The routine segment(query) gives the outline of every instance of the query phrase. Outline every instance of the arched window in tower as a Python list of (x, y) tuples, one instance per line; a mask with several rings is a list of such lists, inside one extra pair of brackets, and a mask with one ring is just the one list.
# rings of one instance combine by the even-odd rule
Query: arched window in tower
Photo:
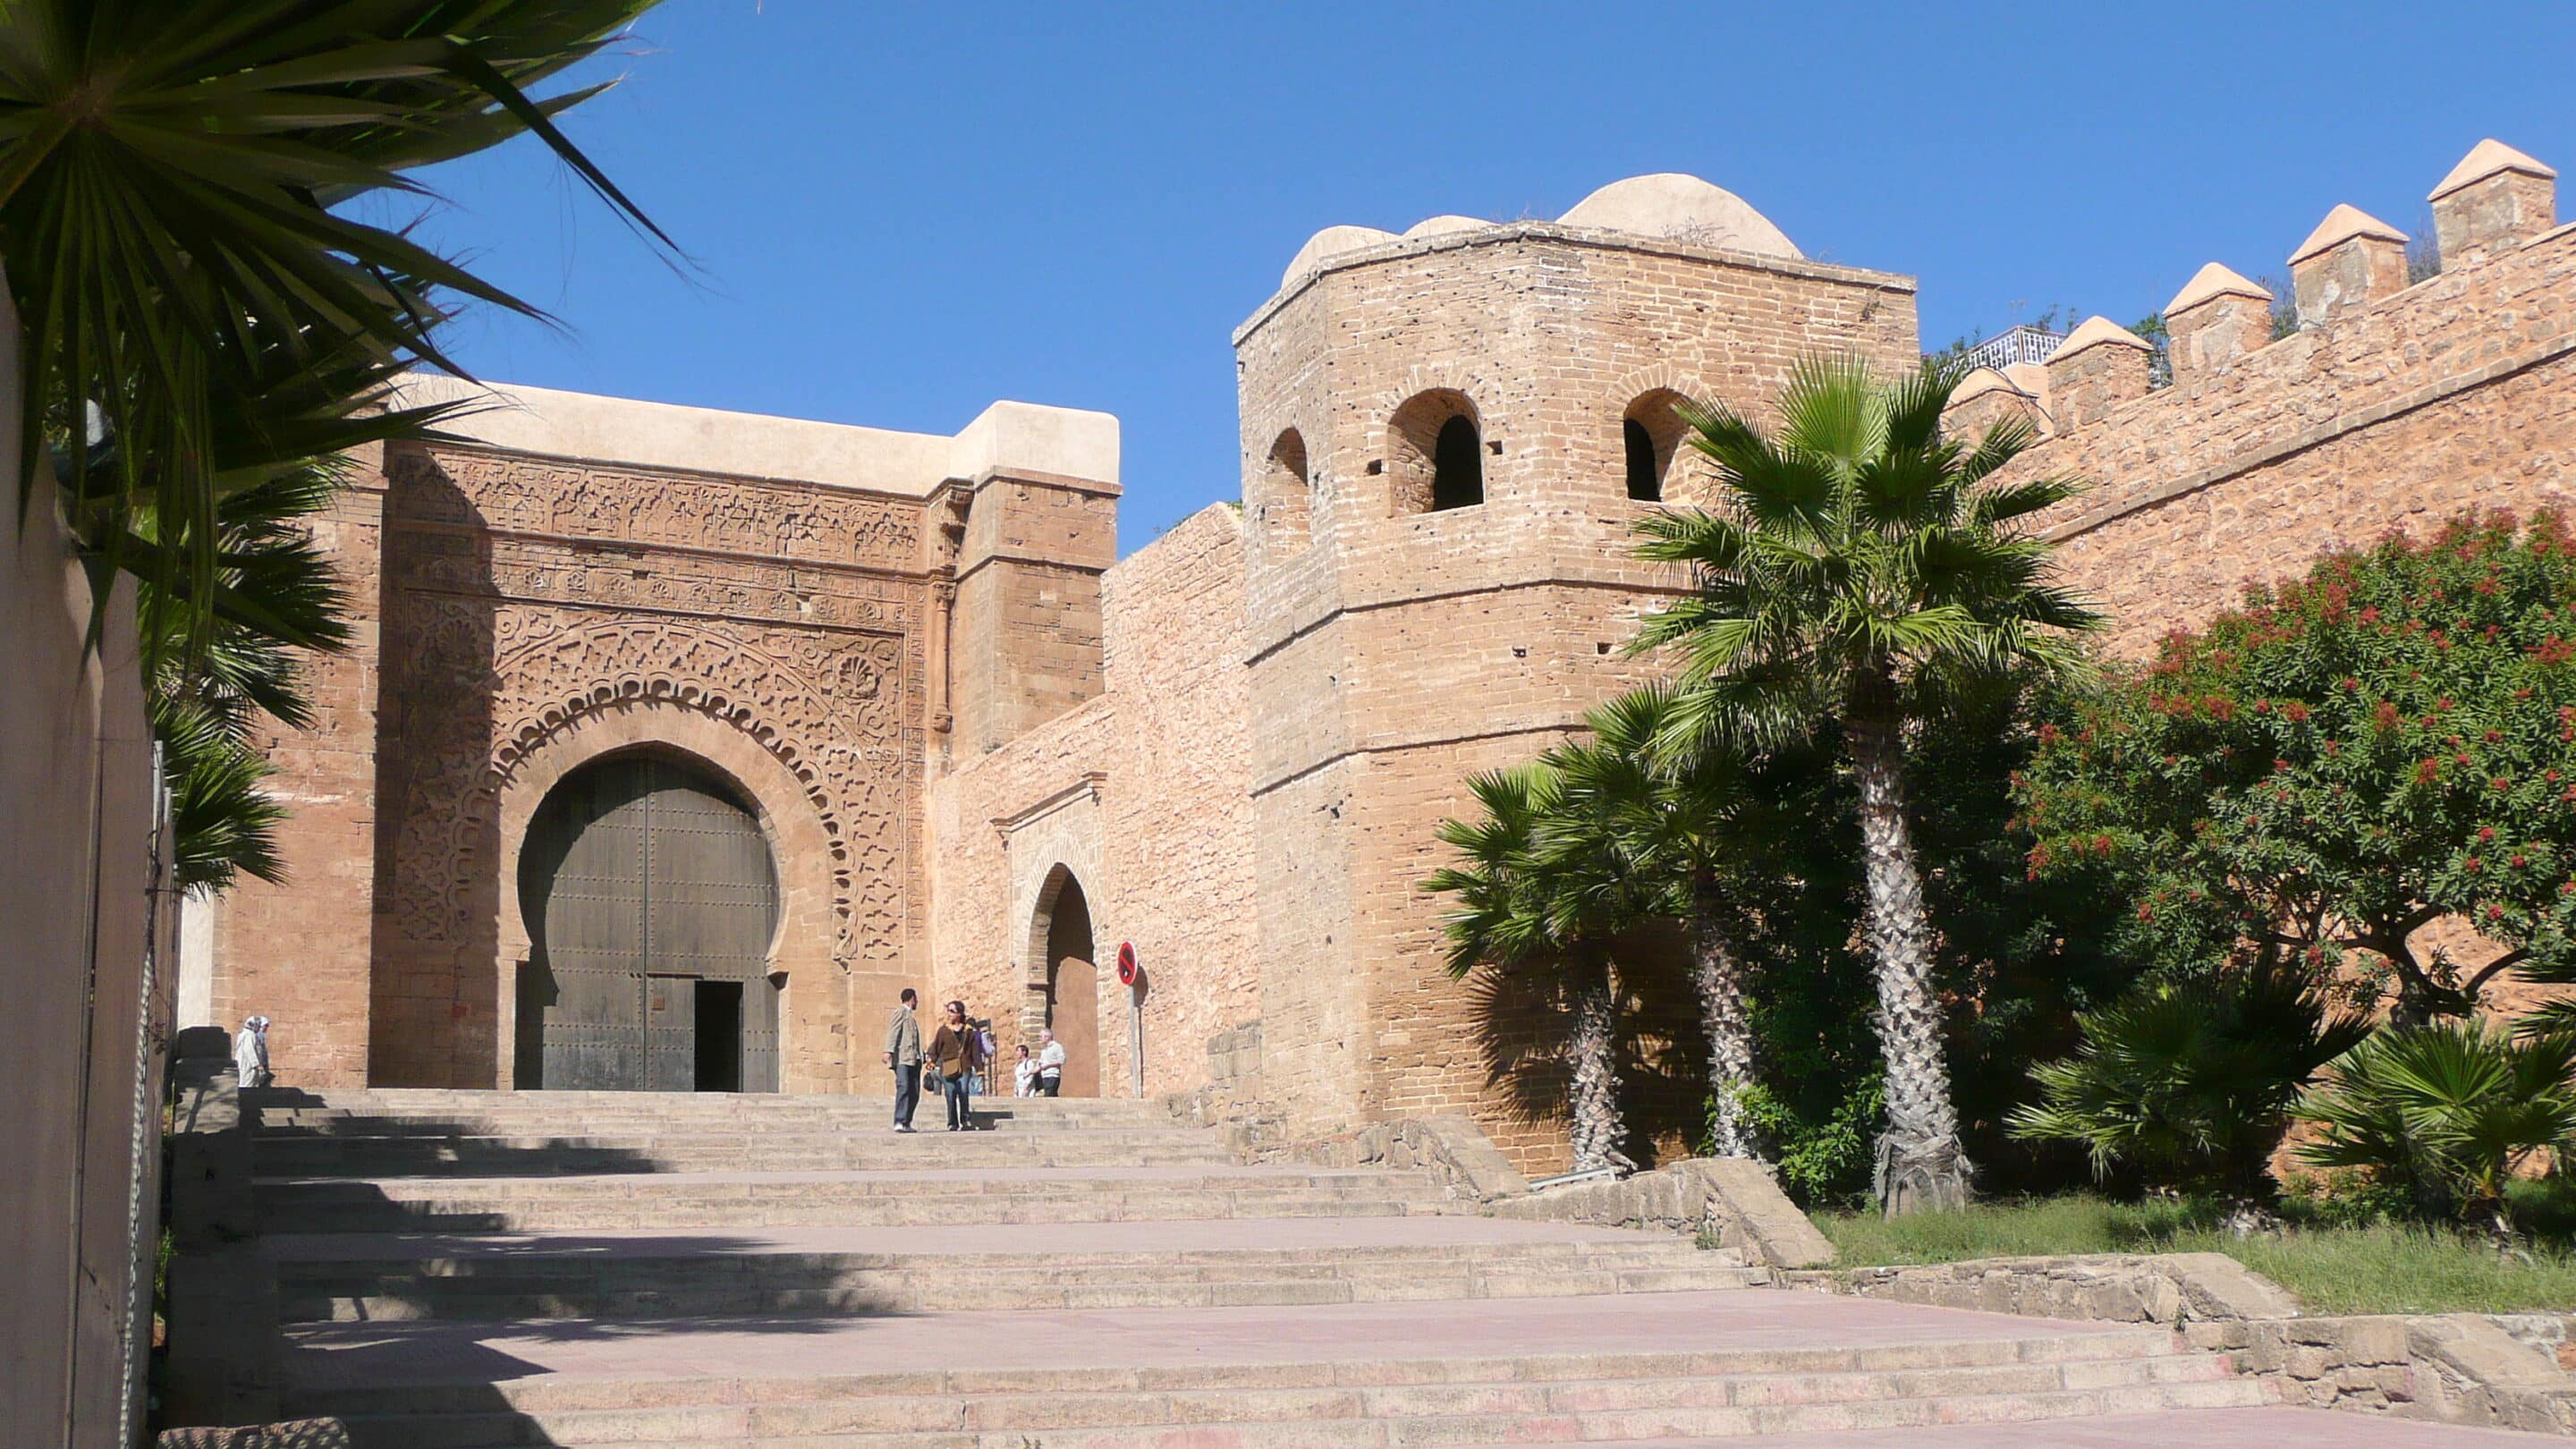
[(1660, 501), (1662, 480), (1654, 439), (1643, 422), (1633, 416), (1623, 420), (1627, 496), (1634, 501)]
[(1633, 501), (1658, 502), (1667, 500), (1669, 480), (1688, 428), (1675, 408), (1686, 401), (1683, 395), (1669, 388), (1657, 388), (1639, 396), (1627, 407), (1621, 422), (1626, 496)]
[(1311, 541), (1311, 486), (1306, 448), (1298, 431), (1292, 427), (1282, 432), (1273, 444), (1266, 462), (1256, 516), (1262, 545), (1271, 559), (1283, 559), (1301, 553)]
[(1464, 394), (1447, 388), (1418, 394), (1401, 405), (1390, 418), (1386, 444), (1389, 456), (1368, 471), (1388, 474), (1390, 512), (1401, 516), (1473, 506), (1484, 502), (1484, 457), (1489, 448), (1499, 453), (1499, 445), (1484, 441), (1476, 408)]
[(1436, 438), (1431, 508), (1434, 512), (1483, 503), (1482, 442), (1473, 419), (1454, 415), (1443, 424)]

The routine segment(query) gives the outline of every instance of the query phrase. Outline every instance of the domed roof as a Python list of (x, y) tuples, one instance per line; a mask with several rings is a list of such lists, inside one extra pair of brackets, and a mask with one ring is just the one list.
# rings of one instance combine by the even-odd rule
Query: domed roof
[(1445, 214), (1428, 218), (1407, 229), (1402, 235), (1408, 238), (1485, 229), (1493, 224), (1481, 219), (1453, 214)]
[(1327, 226), (1312, 235), (1293, 257), (1282, 275), (1281, 284), (1283, 289), (1330, 256), (1396, 239), (1395, 234), (1376, 228), (1351, 225)]
[(1797, 258), (1803, 254), (1773, 223), (1734, 194), (1697, 177), (1679, 173), (1657, 173), (1624, 179), (1599, 188), (1558, 219), (1563, 225), (1614, 230), (1763, 255)]

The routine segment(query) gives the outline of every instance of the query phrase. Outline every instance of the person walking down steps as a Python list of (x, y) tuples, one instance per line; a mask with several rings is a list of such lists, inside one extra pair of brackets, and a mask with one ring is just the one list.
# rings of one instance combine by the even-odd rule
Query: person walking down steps
[(975, 1025), (966, 1017), (963, 1001), (952, 1001), (946, 1005), (946, 1016), (929, 1045), (928, 1056), (948, 1104), (948, 1131), (975, 1130), (971, 1110), (971, 1075), (982, 1068), (980, 1037)]
[(272, 1081), (267, 1035), (270, 1022), (265, 1016), (254, 1015), (248, 1018), (235, 1038), (234, 1051), (238, 1087), (245, 1088), (267, 1087)]
[(916, 1013), (917, 995), (912, 988), (901, 991), (899, 1004), (889, 1019), (885, 1059), (894, 1076), (894, 1131), (900, 1133), (913, 1132), (912, 1118), (919, 1102), (924, 1057), (921, 1031)]

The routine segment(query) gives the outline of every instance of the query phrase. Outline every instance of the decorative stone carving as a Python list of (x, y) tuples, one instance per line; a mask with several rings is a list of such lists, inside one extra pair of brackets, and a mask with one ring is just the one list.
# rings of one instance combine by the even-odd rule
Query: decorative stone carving
[(400, 732), (381, 801), (392, 822), (388, 904), (402, 953), (453, 947), (461, 964), (476, 958), (501, 895), (493, 872), (498, 801), (524, 762), (585, 717), (646, 702), (698, 711), (746, 734), (793, 773), (821, 823), (830, 858), (832, 957), (842, 970), (900, 959), (908, 903), (919, 891), (915, 849), (927, 581), (859, 571), (917, 566), (923, 509), (908, 500), (840, 495), (810, 486), (665, 475), (479, 452), (443, 450), (400, 454), (389, 465), (396, 546), (388, 550), (388, 581), (398, 595), (383, 626), (387, 724)]
[(687, 548), (908, 571), (917, 567), (922, 505), (910, 500), (838, 492), (812, 485), (634, 470), (454, 449), (407, 453), (392, 462), (397, 520), (478, 526), (495, 531)]

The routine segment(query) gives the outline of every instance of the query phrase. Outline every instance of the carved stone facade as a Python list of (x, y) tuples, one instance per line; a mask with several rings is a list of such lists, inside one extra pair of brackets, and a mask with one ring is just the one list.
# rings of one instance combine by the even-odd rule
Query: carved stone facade
[[(721, 473), (724, 425), (755, 434), (770, 421), (520, 390), (507, 396), (520, 415), (461, 444), (396, 450), (380, 470), (381, 575), (366, 746), (375, 770), (364, 799), (310, 800), (288, 829), (299, 838), (359, 820), (373, 835), (372, 920), (364, 932), (333, 922), (327, 974), (367, 982), (363, 1007), (328, 1033), (336, 1058), (283, 1062), (283, 1080), (450, 1086), (514, 1085), (517, 981), (532, 952), (518, 870), (528, 824), (549, 788), (581, 763), (629, 749), (671, 754), (732, 787), (758, 818), (781, 891), (770, 976), (782, 988), (782, 1086), (794, 1092), (878, 1086), (868, 1016), (905, 984), (928, 985), (923, 789), (946, 749), (948, 681), (1052, 666), (1055, 639), (1098, 635), (1096, 539), (1014, 538), (1015, 563), (1091, 584), (1090, 600), (982, 632), (958, 658), (947, 629), (966, 530), (978, 494), (1027, 495), (1022, 475), (1067, 479), (1087, 497), (1115, 500), (1114, 422), (1005, 403), (958, 440), (856, 433), (861, 466), (913, 464), (880, 489), (845, 486), (823, 457), (804, 479)], [(226, 1006), (297, 1020), (292, 983), (271, 980), (268, 1000), (244, 1005), (258, 947), (237, 932), (215, 952)], [(295, 886), (247, 887), (226, 909), (235, 916), (321, 922), (332, 903)], [(599, 409), (628, 410), (600, 433), (629, 453), (612, 462), (570, 455)], [(1097, 689), (1094, 670), (1053, 668), (1055, 708)], [(1071, 440), (1008, 436), (1029, 417), (1077, 433)]]

